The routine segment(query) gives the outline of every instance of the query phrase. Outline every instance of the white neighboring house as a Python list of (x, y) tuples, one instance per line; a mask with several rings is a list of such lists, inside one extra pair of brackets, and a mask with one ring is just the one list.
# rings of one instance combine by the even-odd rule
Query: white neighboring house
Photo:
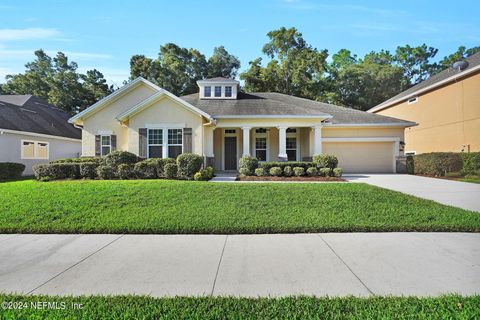
[(47, 163), (53, 159), (79, 157), (81, 150), (81, 131), (68, 122), (69, 114), (35, 96), (29, 95), (0, 95), (0, 162), (10, 162), (23, 163), (26, 167), (24, 175), (33, 175), (32, 166), (38, 164)]

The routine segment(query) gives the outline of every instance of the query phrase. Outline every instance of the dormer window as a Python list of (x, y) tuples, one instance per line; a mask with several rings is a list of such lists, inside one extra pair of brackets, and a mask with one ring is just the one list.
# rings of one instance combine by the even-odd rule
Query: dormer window
[(230, 86), (225, 86), (225, 97), (232, 97), (232, 87)]
[(211, 97), (211, 87), (209, 86), (205, 86), (204, 89), (204, 97)]
[(221, 97), (221, 86), (215, 86), (215, 97)]

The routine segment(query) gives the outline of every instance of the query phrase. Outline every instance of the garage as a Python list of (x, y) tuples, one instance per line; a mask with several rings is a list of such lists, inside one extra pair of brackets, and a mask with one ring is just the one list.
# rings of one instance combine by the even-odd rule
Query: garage
[(336, 155), (339, 161), (338, 166), (344, 169), (344, 172), (349, 173), (390, 173), (394, 172), (394, 142), (350, 142), (347, 141), (343, 142), (323, 142), (323, 153)]

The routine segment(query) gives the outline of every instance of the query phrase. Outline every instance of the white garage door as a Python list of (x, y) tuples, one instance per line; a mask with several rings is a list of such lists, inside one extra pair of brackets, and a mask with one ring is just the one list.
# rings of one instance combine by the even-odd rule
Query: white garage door
[(394, 165), (393, 163), (394, 159), (393, 153), (394, 143), (392, 142), (323, 142), (323, 153), (332, 154), (336, 155), (339, 161), (338, 166), (344, 169), (344, 172), (351, 173), (392, 173)]

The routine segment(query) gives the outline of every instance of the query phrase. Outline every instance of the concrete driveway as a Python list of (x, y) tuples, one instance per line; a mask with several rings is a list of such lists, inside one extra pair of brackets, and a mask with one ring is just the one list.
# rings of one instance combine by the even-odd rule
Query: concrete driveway
[(350, 181), (357, 182), (362, 182), (388, 189), (405, 193), (418, 197), (435, 201), (447, 205), (459, 207), (468, 210), (476, 211), (480, 212), (480, 184), (471, 183), (441, 179), (410, 175), (400, 174), (360, 174), (350, 175), (346, 174), (345, 178)]
[(104, 294), (133, 294), (159, 296), (191, 295), (280, 296), (301, 294), (323, 296), (418, 295), (423, 296), (449, 293), (480, 294), (480, 233), (331, 233), (326, 234), (221, 235), (0, 235), (0, 292), (61, 295)]

